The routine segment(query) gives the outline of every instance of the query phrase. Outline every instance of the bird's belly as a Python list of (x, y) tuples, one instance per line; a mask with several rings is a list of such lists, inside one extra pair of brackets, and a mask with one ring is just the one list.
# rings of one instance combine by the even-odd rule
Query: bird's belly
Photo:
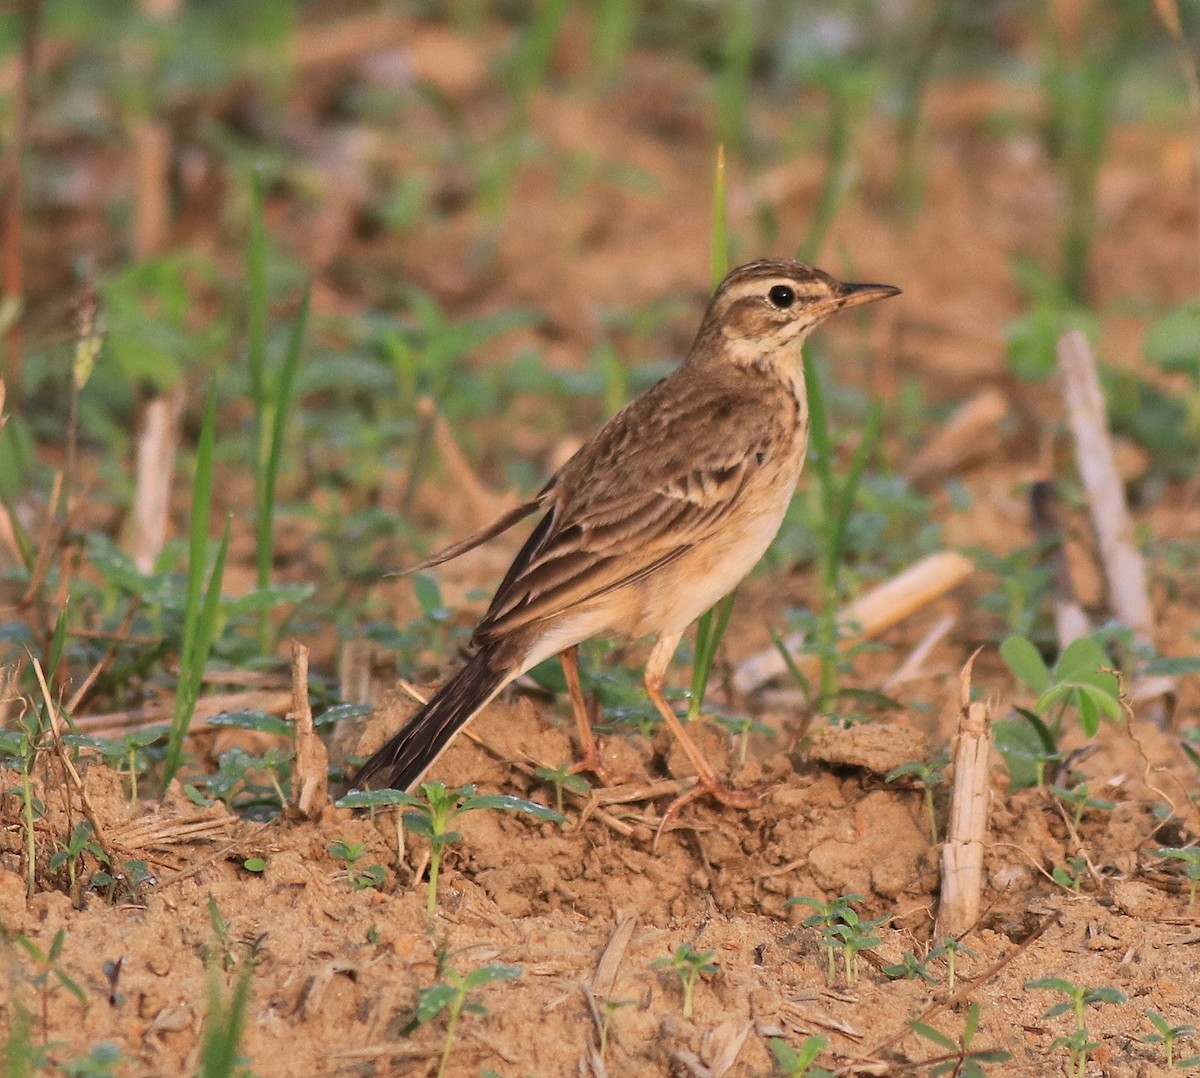
[(642, 602), (637, 623), (622, 628), (631, 637), (680, 633), (738, 584), (760, 560), (779, 531), (795, 484), (785, 484), (786, 489), (770, 492), (774, 496), (749, 499), (754, 504), (731, 518), (720, 533), (709, 538), (640, 584)]

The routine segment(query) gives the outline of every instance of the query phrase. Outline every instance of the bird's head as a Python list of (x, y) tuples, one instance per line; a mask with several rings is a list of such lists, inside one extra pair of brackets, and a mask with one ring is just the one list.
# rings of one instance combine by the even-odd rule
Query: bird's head
[(690, 358), (694, 361), (720, 361), (751, 365), (772, 364), (791, 371), (799, 367), (800, 345), (814, 328), (840, 310), (896, 295), (901, 291), (892, 285), (845, 283), (814, 267), (797, 261), (769, 259), (746, 263), (729, 272), (719, 286), (709, 306)]

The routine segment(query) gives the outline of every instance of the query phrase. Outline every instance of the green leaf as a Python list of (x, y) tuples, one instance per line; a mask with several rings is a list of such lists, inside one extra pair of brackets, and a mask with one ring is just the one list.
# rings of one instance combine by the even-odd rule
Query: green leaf
[(1061, 978), (1047, 977), (1026, 981), (1023, 987), (1027, 989), (1054, 990), (1074, 995), (1077, 987), (1071, 982)]
[(1100, 713), (1092, 694), (1086, 691), (1080, 691), (1078, 699), (1079, 707), (1080, 725), (1086, 736), (1090, 738), (1095, 736), (1099, 729), (1100, 723)]
[(464, 979), (464, 988), (470, 990), (500, 980), (510, 980), (519, 978), (522, 974), (521, 966), (494, 963), (479, 968), (468, 974)]
[(458, 993), (451, 985), (440, 983), (430, 988), (421, 990), (418, 996), (418, 1004), (416, 1018), (417, 1024), (423, 1024), (433, 1018), (449, 1005)]
[(232, 712), (222, 712), (209, 719), (209, 724), (216, 727), (235, 728), (276, 735), (292, 736), (293, 724), (282, 718), (262, 711), (247, 710)]
[(251, 857), (245, 859), (243, 863), (243, 868), (252, 873), (262, 873), (265, 869), (267, 865), (266, 859), (261, 857)]
[(526, 813), (534, 816), (539, 819), (555, 822), (564, 822), (566, 817), (539, 803), (512, 795), (479, 795), (467, 798), (460, 807), (460, 812), (482, 809), (496, 809)]
[(318, 727), (329, 726), (346, 719), (362, 717), (372, 714), (374, 708), (371, 704), (343, 703), (329, 708), (314, 719), (314, 725)]
[(930, 1041), (951, 1052), (957, 1052), (959, 1046), (951, 1037), (932, 1027), (916, 1021), (910, 1021), (910, 1028), (919, 1036)]
[(1050, 672), (1037, 649), (1027, 638), (1015, 635), (1007, 638), (1000, 646), (1000, 655), (1014, 675), (1029, 688), (1037, 692), (1044, 692), (1051, 684)]
[(439, 586), (434, 578), (428, 574), (418, 573), (412, 578), (415, 595), (422, 614), (428, 617), (440, 615), (445, 610)]
[(1152, 325), (1146, 335), (1144, 348), (1147, 359), (1166, 371), (1184, 370), (1190, 372), (1195, 378), (1200, 372), (1200, 304), (1190, 301), (1174, 307)]
[(335, 807), (352, 809), (388, 807), (396, 805), (419, 806), (424, 805), (418, 798), (404, 791), (388, 788), (368, 791), (352, 790), (335, 802)]
[(1095, 672), (1101, 667), (1110, 665), (1110, 659), (1101, 646), (1092, 637), (1083, 637), (1074, 641), (1066, 647), (1057, 660), (1054, 673), (1057, 680), (1064, 681), (1073, 681)]

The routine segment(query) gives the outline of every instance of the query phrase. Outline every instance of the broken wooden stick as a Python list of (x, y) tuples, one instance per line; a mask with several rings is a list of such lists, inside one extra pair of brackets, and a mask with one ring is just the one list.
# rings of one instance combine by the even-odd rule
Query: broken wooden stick
[(988, 821), (989, 784), (988, 773), (991, 719), (987, 705), (970, 700), (972, 666), (978, 651), (969, 658), (963, 669), (960, 682), (960, 716), (953, 757), (954, 780), (947, 837), (942, 849), (942, 883), (935, 938), (960, 937), (976, 924), (979, 916), (983, 883), (983, 861)]
[(308, 693), (308, 649), (297, 641), (292, 642), (292, 706), (287, 716), (295, 725), (295, 763), (289, 812), (301, 819), (318, 819), (328, 803), (328, 755), (324, 744), (316, 733)]
[[(895, 577), (857, 599), (839, 614), (839, 648), (844, 651), (867, 639), (873, 638), (958, 586), (976, 568), (971, 560), (958, 552), (944, 551), (922, 559)], [(778, 650), (773, 647), (746, 658), (736, 668), (731, 682), (739, 693), (751, 693), (787, 671), (787, 665)], [(796, 656), (796, 663), (802, 673), (811, 678), (818, 673), (820, 658), (810, 654)], [(794, 655), (805, 643), (805, 634), (797, 632), (784, 638), (784, 646)]]
[[(1148, 592), (1145, 564), (1134, 537), (1134, 530), (1110, 435), (1104, 401), (1091, 348), (1082, 333), (1073, 330), (1059, 338), (1057, 349), (1065, 407), (1074, 440), (1077, 465), (1086, 493), (1101, 560), (1108, 587), (1109, 605), (1116, 619), (1132, 630), (1136, 643), (1153, 647), (1154, 615)], [(1146, 708), (1144, 714), (1160, 728), (1166, 728), (1169, 709), (1161, 704)]]
[(906, 476), (912, 484), (920, 485), (957, 472), (966, 464), (995, 451), (1000, 445), (999, 425), (1009, 412), (1008, 398), (996, 388), (987, 388), (963, 403), (935, 433), (931, 439), (916, 452), (905, 471)]

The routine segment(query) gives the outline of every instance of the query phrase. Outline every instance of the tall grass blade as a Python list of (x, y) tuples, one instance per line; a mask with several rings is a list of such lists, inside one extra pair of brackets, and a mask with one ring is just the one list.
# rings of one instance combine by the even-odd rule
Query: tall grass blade
[(873, 402), (862, 437), (845, 480), (839, 484), (833, 472), (833, 447), (828, 415), (821, 382), (812, 361), (805, 355), (804, 366), (809, 412), (809, 445), (808, 460), (817, 483), (821, 507), (823, 538), (821, 557), (822, 592), (818, 647), (821, 665), (817, 702), (821, 707), (834, 694), (836, 686), (838, 577), (844, 551), (847, 530), (865, 467), (876, 447), (881, 432), (882, 408), (878, 401)]
[[(311, 283), (306, 289), (293, 327), (270, 405), (263, 414), (268, 415), (270, 428), (268, 446), (256, 486), (256, 552), (257, 586), (260, 592), (269, 588), (274, 553), (273, 528), (275, 513), (277, 481), (285, 427), (292, 400), (293, 387), (309, 316)], [(265, 604), (258, 613), (258, 638), (260, 654), (266, 654), (270, 646), (270, 610)]]
[[(717, 607), (704, 613), (697, 622), (695, 648), (687, 719), (694, 720), (701, 714), (704, 696), (718, 646), (728, 623), (736, 593), (732, 592), (718, 603)], [(724, 144), (719, 144), (717, 148), (714, 181), (714, 195), (710, 237), (711, 279), (714, 290), (728, 271), (729, 251), (727, 224), (726, 169)]]
[(204, 668), (210, 652), (215, 629), (220, 589), (229, 536), (229, 526), (227, 522), (206, 593), (203, 586), (211, 512), (215, 431), (216, 385), (214, 380), (210, 385), (197, 448), (193, 493), (183, 639), (180, 661), (180, 673), (164, 765), (163, 792), (177, 772), (182, 760), (182, 749), (198, 697)]
[(232, 994), (227, 1005), (222, 997), (219, 972), (215, 962), (210, 965), (208, 992), (208, 1010), (202, 1034), (200, 1078), (230, 1078), (243, 1071), (240, 1062), (240, 1050), (251, 994), (254, 966), (252, 959), (246, 957), (235, 981)]

